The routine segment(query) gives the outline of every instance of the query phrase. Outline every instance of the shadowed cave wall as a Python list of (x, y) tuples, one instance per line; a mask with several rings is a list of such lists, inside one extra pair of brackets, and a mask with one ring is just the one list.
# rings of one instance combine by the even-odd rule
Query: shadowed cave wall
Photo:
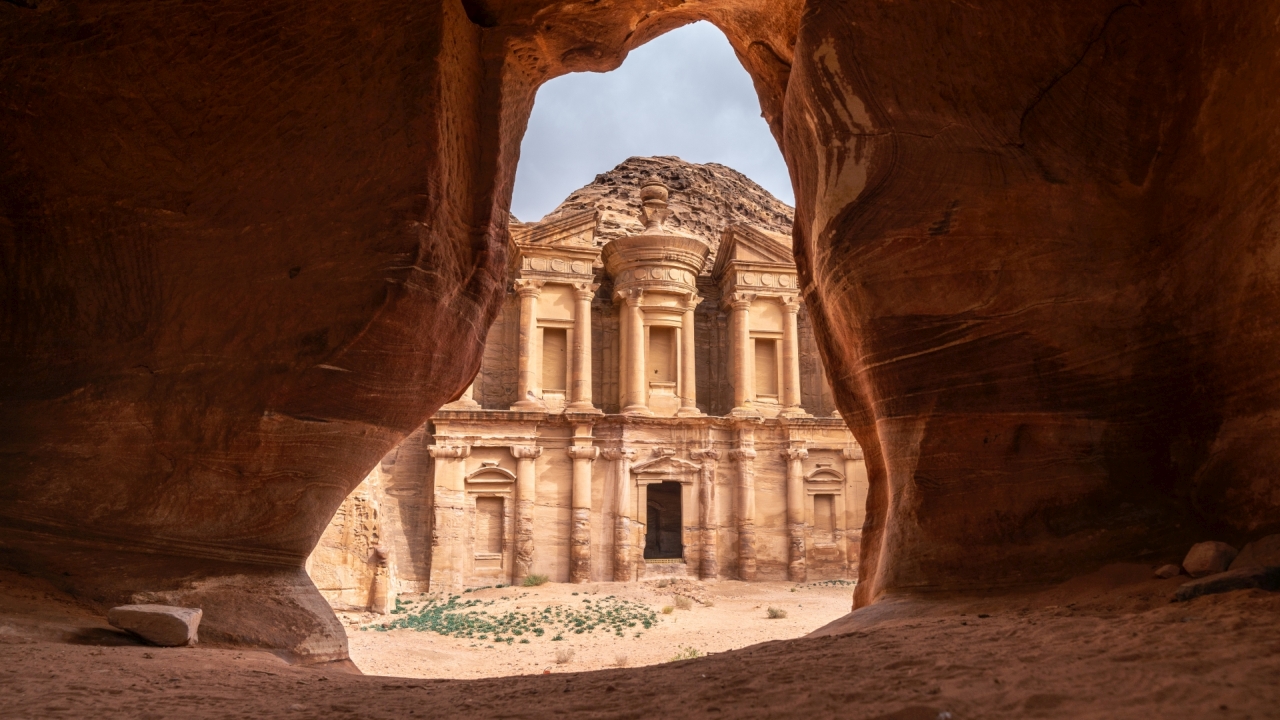
[(797, 196), (796, 254), (839, 405), (866, 452), (872, 481), (857, 603), (908, 588), (947, 590), (1053, 580), (1117, 559), (1159, 555), (1211, 535), (1235, 541), (1278, 529), (1277, 428), (1280, 285), (1280, 108), (1270, 85), (1280, 73), (1275, 0), (1231, 8), (1206, 2), (878, 3), (732, 1), (583, 3), (481, 2), (314, 4), (48, 2), (0, 7), (0, 454), (0, 563), (41, 575), (97, 606), (145, 598), (204, 606), (203, 639), (271, 647), (305, 662), (345, 658), (345, 637), (300, 567), (337, 505), (389, 448), (465, 387), (475, 369), (505, 268), (505, 217), (522, 132), (539, 83), (564, 72), (615, 68), (629, 49), (683, 23), (706, 18), (724, 31), (756, 83), (763, 110), (791, 168)]

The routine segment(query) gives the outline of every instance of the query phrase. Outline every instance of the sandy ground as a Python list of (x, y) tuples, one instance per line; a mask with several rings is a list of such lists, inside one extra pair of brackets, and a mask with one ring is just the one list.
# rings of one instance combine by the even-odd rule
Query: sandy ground
[(921, 720), (990, 718), (1239, 719), (1280, 718), (1280, 594), (1248, 589), (1174, 604), (1168, 599), (1181, 580), (1154, 580), (1145, 566), (1116, 566), (1048, 590), (986, 597), (897, 597), (847, 615), (811, 637), (768, 642), (699, 659), (631, 668), (459, 680), (408, 679), (344, 674), (334, 669), (291, 667), (268, 653), (209, 648), (163, 649), (119, 644), (98, 620), (50, 592), (38, 598), (40, 625), (33, 624), (31, 610), (6, 601), (0, 609), (0, 716), (8, 718), (92, 717), (97, 718), (522, 718), (781, 717)]
[[(679, 655), (718, 653), (767, 641), (801, 637), (847, 614), (853, 585), (846, 581), (800, 584), (779, 582), (747, 583), (732, 580), (706, 584), (686, 580), (659, 588), (656, 583), (547, 584), (531, 588), (484, 589), (461, 596), (485, 603), (470, 609), (497, 615), (511, 611), (534, 613), (554, 607), (582, 609), (593, 604), (612, 607), (607, 598), (620, 599), (651, 611), (656, 621), (649, 630), (638, 623), (620, 635), (600, 629), (582, 633), (564, 632), (561, 640), (553, 641), (554, 631), (540, 637), (527, 633), (509, 643), (456, 637), (412, 629), (358, 630), (405, 616), (339, 613), (347, 627), (352, 660), (366, 674), (422, 678), (470, 678), (643, 666), (667, 662)], [(690, 598), (689, 609), (677, 608), (674, 593)], [(766, 615), (770, 606), (784, 610), (787, 617), (771, 619)], [(405, 595), (401, 602), (413, 602), (419, 597)], [(660, 612), (665, 606), (673, 609), (668, 615)]]

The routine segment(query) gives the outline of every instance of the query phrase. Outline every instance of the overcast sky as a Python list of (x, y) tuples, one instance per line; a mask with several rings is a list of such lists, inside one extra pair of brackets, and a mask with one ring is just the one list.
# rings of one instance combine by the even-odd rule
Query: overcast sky
[(631, 156), (674, 155), (695, 163), (717, 162), (740, 171), (788, 204), (794, 204), (789, 176), (778, 147), (760, 113), (759, 101), (750, 80), (722, 33), (707, 22), (699, 22), (668, 33), (631, 52), (621, 68), (608, 73), (575, 73), (552, 80), (540, 88), (521, 150), (511, 211), (522, 221), (538, 220), (576, 189)]

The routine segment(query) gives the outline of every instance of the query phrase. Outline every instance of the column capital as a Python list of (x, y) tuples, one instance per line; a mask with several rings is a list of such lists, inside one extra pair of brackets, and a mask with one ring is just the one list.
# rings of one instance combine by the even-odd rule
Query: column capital
[(783, 296), (779, 298), (779, 302), (785, 312), (792, 314), (798, 314), (801, 304), (798, 296)]
[(706, 299), (694, 292), (685, 294), (685, 311), (692, 311)]
[(731, 449), (728, 454), (731, 461), (741, 463), (741, 462), (754, 460), (757, 456), (757, 452), (753, 449), (747, 448)]
[(592, 446), (571, 446), (565, 449), (569, 457), (575, 460), (582, 459), (595, 460), (599, 453), (599, 448)]
[(694, 450), (690, 452), (690, 457), (694, 460), (709, 461), (713, 462), (719, 460), (722, 454), (721, 451), (708, 448), (709, 449)]
[(433, 445), (428, 447), (428, 451), (431, 457), (436, 458), (452, 458), (457, 459), (469, 457), (471, 446), (465, 445), (454, 446), (448, 445)]
[(600, 288), (599, 284), (584, 282), (574, 283), (572, 285), (576, 298), (581, 301), (590, 301), (594, 299), (596, 291)]
[(636, 288), (616, 290), (614, 297), (617, 302), (626, 304), (633, 307), (637, 306), (643, 301), (644, 290)]
[(516, 293), (521, 297), (531, 297), (535, 298), (539, 297), (545, 281), (532, 279), (518, 279), (513, 282), (513, 287)]
[(543, 448), (536, 445), (514, 445), (509, 448), (512, 455), (518, 459), (534, 459), (539, 457), (542, 453)]
[(855, 446), (851, 447), (846, 447), (842, 449), (842, 453), (845, 460), (859, 460), (864, 459), (863, 449), (859, 446)]
[(783, 457), (793, 461), (798, 460), (805, 460), (808, 456), (808, 450), (804, 448), (789, 448), (780, 451), (780, 453)]
[(735, 292), (725, 296), (724, 302), (733, 309), (738, 310), (743, 310), (748, 309), (757, 296), (755, 293)]
[(605, 459), (612, 461), (616, 461), (624, 458), (628, 460), (634, 460), (637, 454), (636, 450), (631, 448), (603, 448), (602, 454)]

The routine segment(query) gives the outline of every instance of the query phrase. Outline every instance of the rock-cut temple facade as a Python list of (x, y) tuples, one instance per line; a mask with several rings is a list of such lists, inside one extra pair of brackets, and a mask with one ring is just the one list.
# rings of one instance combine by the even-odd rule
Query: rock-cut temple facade
[(656, 576), (806, 581), (855, 577), (867, 483), (861, 450), (837, 413), (800, 295), (788, 236), (742, 223), (724, 225), (716, 246), (667, 227), (669, 188), (655, 180), (638, 183), (640, 230), (598, 238), (602, 212), (594, 208), (559, 213), (537, 223), (511, 223), (510, 293), (490, 332), (480, 373), (462, 398), (445, 406), (383, 461), (343, 504), (310, 559), (307, 569), (334, 606), (384, 608), (396, 592), (452, 592), (467, 587), (520, 583), (531, 573), (559, 582), (633, 581)]

